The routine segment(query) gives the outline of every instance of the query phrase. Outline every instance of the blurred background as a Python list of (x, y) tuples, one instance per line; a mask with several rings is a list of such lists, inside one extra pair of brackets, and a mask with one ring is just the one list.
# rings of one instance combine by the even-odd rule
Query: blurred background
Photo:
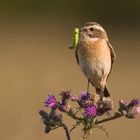
[[(7, 140), (41, 140), (50, 139), (54, 140), (59, 139), (64, 140), (66, 139), (62, 129), (59, 129), (47, 135), (44, 132), (44, 126), (38, 113), (39, 109), (45, 109), (43, 103), (49, 93), (53, 93), (58, 94), (61, 89), (72, 89), (73, 94), (77, 94), (86, 89), (87, 81), (81, 72), (79, 67), (76, 63), (73, 50), (68, 49), (72, 42), (72, 36), (73, 28), (82, 26), (85, 22), (92, 21), (99, 22), (106, 30), (109, 36), (109, 38), (116, 51), (117, 57), (113, 71), (109, 79), (108, 84), (113, 99), (116, 107), (119, 99), (130, 100), (134, 98), (140, 98), (139, 88), (140, 78), (140, 15), (140, 0), (119, 0), (115, 1), (109, 0), (81, 0), (77, 1), (73, 0), (69, 1), (61, 0), (57, 1), (51, 0), (0, 0), (0, 139)], [(121, 119), (103, 124), (107, 129), (110, 134), (110, 138), (106, 138), (105, 134), (98, 130), (97, 129), (90, 139), (110, 140), (125, 139), (130, 140), (134, 138), (139, 139), (140, 135), (139, 131), (140, 127), (140, 115), (135, 120)], [(74, 131), (72, 135), (72, 140), (82, 139), (80, 129)], [(67, 122), (74, 123), (70, 120), (66, 119)]]

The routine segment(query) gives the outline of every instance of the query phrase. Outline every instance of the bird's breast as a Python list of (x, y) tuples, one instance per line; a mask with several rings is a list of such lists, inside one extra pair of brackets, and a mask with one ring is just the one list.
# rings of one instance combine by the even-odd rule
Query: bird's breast
[(102, 40), (97, 40), (95, 41), (80, 41), (78, 45), (78, 55), (80, 66), (82, 70), (86, 75), (88, 77), (95, 76), (99, 76), (100, 78), (103, 74), (108, 75), (110, 71), (111, 65), (111, 61), (110, 50), (108, 46), (107, 45), (106, 41)]

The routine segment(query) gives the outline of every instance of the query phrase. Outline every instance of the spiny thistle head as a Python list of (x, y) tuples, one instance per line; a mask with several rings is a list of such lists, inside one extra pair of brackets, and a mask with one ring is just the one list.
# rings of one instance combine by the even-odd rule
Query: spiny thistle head
[(90, 96), (91, 95), (87, 92), (86, 91), (82, 92), (79, 98), (79, 100), (88, 100)]
[(92, 118), (96, 116), (97, 114), (97, 109), (96, 105), (91, 103), (87, 103), (84, 109), (84, 113), (85, 117), (90, 118)]
[[(140, 102), (138, 99), (134, 99), (129, 102), (125, 102), (124, 100), (120, 100), (119, 103), (119, 107), (118, 111), (114, 113), (112, 110), (114, 110), (113, 104), (113, 100), (112, 99), (103, 97), (103, 101), (95, 95), (97, 94), (93, 95), (87, 92), (88, 91), (81, 92), (80, 96), (72, 95), (70, 90), (61, 90), (60, 95), (61, 96), (60, 100), (56, 100), (55, 96), (53, 95), (48, 95), (48, 97), (44, 102), (46, 107), (50, 108), (50, 113), (45, 113), (47, 112), (41, 110), (39, 113), (42, 117), (43, 118), (43, 122), (45, 125), (45, 132), (48, 133), (52, 130), (53, 130), (60, 127), (64, 127), (65, 130), (69, 140), (69, 134), (67, 130), (66, 131), (66, 126), (64, 122), (63, 123), (63, 118), (62, 113), (64, 113), (70, 117), (75, 120), (76, 124), (71, 128), (70, 132), (78, 126), (78, 125), (83, 124), (83, 130), (85, 130), (85, 136), (87, 136), (90, 134), (89, 131), (94, 128), (98, 128), (102, 130), (107, 134), (108, 134), (105, 129), (98, 125), (100, 123), (116, 119), (121, 117), (124, 116), (127, 118), (131, 118), (131, 119), (135, 118), (137, 114), (140, 114)], [(101, 120), (99, 120), (100, 116), (101, 116), (105, 115), (110, 116), (110, 119), (109, 117), (105, 119)], [(73, 106), (72, 105), (73, 102), (77, 103), (77, 107)]]
[(132, 107), (137, 105), (140, 104), (140, 101), (138, 99), (134, 99), (130, 101), (132, 102), (128, 103), (130, 104), (128, 105)]
[(56, 96), (50, 95), (48, 95), (48, 97), (45, 102), (44, 102), (46, 107), (53, 108), (55, 108), (57, 105), (57, 101), (55, 97)]
[(126, 102), (122, 100), (120, 100), (119, 105), (120, 103), (120, 108), (119, 109), (121, 113), (122, 111), (123, 115), (124, 113), (127, 118), (131, 118), (131, 119), (136, 117), (136, 115), (140, 113), (140, 101), (137, 99), (133, 99), (129, 102)]

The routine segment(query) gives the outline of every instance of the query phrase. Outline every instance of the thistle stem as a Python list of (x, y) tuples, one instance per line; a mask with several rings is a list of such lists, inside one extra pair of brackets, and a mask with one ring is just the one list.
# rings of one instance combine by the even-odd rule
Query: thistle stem
[(64, 129), (66, 134), (67, 140), (71, 140), (69, 131), (66, 125), (64, 124), (63, 123), (63, 127)]
[(115, 115), (110, 117), (96, 122), (96, 124), (100, 124), (106, 122), (120, 118), (124, 116), (124, 115), (118, 112), (116, 113), (115, 114)]

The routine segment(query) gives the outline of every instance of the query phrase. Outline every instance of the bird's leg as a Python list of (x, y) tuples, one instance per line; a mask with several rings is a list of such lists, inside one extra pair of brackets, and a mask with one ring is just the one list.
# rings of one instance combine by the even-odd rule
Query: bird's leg
[(102, 103), (104, 96), (104, 91), (105, 90), (96, 88), (96, 92), (100, 97), (99, 101), (100, 100)]
[(100, 99), (101, 103), (103, 100), (104, 94), (101, 90)]

